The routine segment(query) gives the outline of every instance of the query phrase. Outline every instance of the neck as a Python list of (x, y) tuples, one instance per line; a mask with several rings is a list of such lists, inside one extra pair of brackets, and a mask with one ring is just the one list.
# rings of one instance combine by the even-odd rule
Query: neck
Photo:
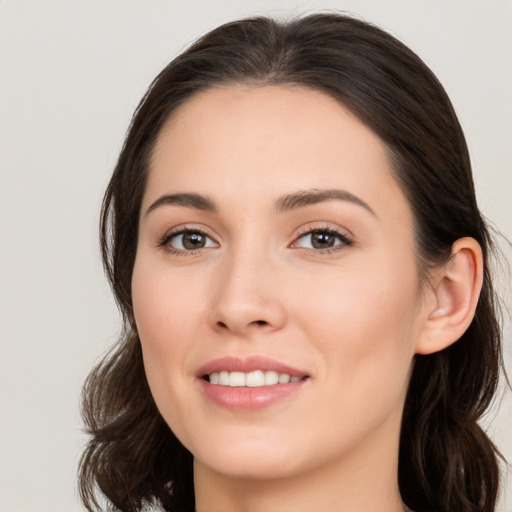
[(198, 461), (194, 461), (194, 477), (197, 512), (311, 512), (311, 510), (321, 510), (327, 512), (403, 512), (404, 508), (400, 496), (397, 479), (398, 465), (398, 435), (393, 443), (385, 442), (381, 439), (369, 440), (357, 453), (347, 454), (342, 458), (302, 473), (273, 479), (257, 478), (246, 478), (221, 474), (205, 466)]

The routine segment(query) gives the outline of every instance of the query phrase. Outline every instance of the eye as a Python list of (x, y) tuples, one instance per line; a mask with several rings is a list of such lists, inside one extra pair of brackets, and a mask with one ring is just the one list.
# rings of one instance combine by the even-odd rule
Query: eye
[(324, 251), (338, 247), (352, 245), (352, 241), (345, 235), (337, 231), (330, 228), (323, 228), (321, 229), (317, 229), (311, 230), (301, 235), (292, 245), (292, 247), (296, 247), (314, 250)]
[(217, 243), (205, 233), (199, 230), (184, 229), (182, 230), (165, 236), (162, 240), (159, 245), (166, 248), (171, 251), (180, 252), (189, 252), (205, 248), (218, 247)]

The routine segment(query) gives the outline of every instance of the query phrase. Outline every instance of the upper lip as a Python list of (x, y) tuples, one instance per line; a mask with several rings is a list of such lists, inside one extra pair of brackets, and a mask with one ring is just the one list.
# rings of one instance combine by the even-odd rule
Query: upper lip
[(277, 360), (263, 356), (252, 356), (243, 358), (227, 356), (215, 359), (210, 361), (205, 364), (198, 370), (197, 375), (201, 378), (215, 372), (226, 371), (230, 372), (237, 371), (246, 373), (257, 370), (268, 371), (273, 371), (299, 377), (309, 376), (307, 372), (290, 366)]

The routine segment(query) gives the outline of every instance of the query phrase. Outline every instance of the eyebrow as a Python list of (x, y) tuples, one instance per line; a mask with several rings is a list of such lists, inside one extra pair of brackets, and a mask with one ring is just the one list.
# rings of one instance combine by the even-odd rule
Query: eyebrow
[(357, 196), (347, 191), (338, 189), (310, 189), (308, 190), (300, 191), (282, 196), (276, 202), (275, 207), (276, 211), (281, 212), (288, 211), (332, 200), (338, 200), (350, 202), (365, 209), (376, 217), (374, 210), (364, 201)]
[[(333, 200), (338, 200), (350, 202), (365, 209), (376, 217), (374, 210), (364, 201), (357, 196), (347, 191), (338, 189), (308, 189), (284, 195), (277, 199), (274, 206), (275, 210), (280, 213), (305, 207)], [(150, 205), (146, 212), (146, 215), (158, 208), (165, 205), (172, 205), (181, 206), (214, 213), (219, 212), (213, 200), (205, 196), (195, 193), (176, 193), (174, 194), (166, 194), (160, 197)]]
[(212, 200), (206, 197), (196, 193), (178, 193), (174, 194), (167, 194), (160, 197), (150, 205), (146, 212), (146, 215), (152, 211), (164, 205), (174, 205), (187, 207), (204, 211), (217, 212), (217, 208)]

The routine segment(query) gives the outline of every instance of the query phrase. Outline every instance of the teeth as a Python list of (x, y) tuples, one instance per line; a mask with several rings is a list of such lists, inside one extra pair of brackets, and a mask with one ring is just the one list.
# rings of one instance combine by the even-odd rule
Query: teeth
[(245, 386), (246, 384), (246, 377), (245, 373), (241, 372), (230, 372), (229, 377), (229, 386), (234, 387), (238, 387)]
[(267, 371), (269, 372), (265, 372), (265, 380), (264, 384), (267, 385), (273, 385), (278, 384), (279, 380), (279, 374), (275, 371)]
[(278, 381), (279, 379), (279, 383), (289, 383), (291, 379), (290, 375), (286, 374), (279, 374)]
[(257, 371), (250, 372), (246, 374), (245, 381), (245, 385), (249, 387), (256, 387), (263, 386), (265, 383), (265, 377), (264, 372), (260, 370), (255, 370)]
[(209, 376), (209, 382), (212, 384), (234, 387), (257, 387), (280, 384), (294, 383), (300, 381), (300, 377), (287, 374), (274, 371), (268, 371), (256, 370), (248, 373), (234, 371), (234, 372), (223, 371), (211, 373)]

